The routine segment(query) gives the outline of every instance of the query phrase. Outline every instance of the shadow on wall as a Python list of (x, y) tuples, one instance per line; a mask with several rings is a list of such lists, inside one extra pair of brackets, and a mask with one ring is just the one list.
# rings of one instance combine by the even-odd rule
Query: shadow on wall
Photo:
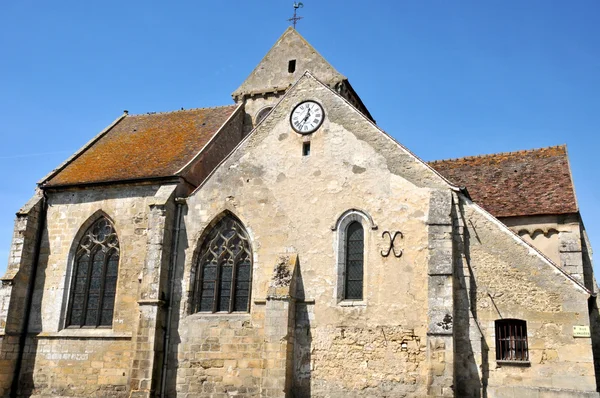
[(26, 335), (22, 360), (18, 377), (18, 383), (17, 396), (22, 397), (29, 397), (39, 393), (43, 390), (48, 387), (48, 376), (45, 374), (38, 374), (34, 380), (34, 372), (37, 355), (46, 355), (38, 352), (38, 339), (35, 334), (42, 331), (41, 307), (43, 298), (50, 247), (48, 236), (47, 226), (45, 224), (40, 247), (40, 252), (33, 287), (34, 291), (31, 299), (29, 319), (25, 319), (24, 330), (23, 331)]
[(591, 337), (596, 383), (596, 391), (600, 391), (600, 312), (598, 303), (599, 297), (597, 296), (598, 292), (598, 288), (597, 283), (594, 277), (592, 260), (591, 256), (592, 252), (586, 232), (582, 222), (580, 225), (580, 231), (584, 284), (586, 288), (596, 294), (596, 296), (591, 296), (588, 300), (588, 312), (589, 316)]
[(34, 373), (36, 356), (38, 349), (38, 339), (34, 336), (28, 336), (26, 340), (25, 347), (26, 352), (23, 355), (23, 360), (18, 383), (17, 396), (22, 397), (30, 397), (37, 394), (47, 387), (47, 375), (38, 375), (36, 380), (34, 380), (33, 373)]
[(588, 307), (590, 322), (590, 328), (595, 372), (596, 384), (596, 391), (600, 391), (600, 314), (598, 304), (598, 297), (591, 296), (588, 300)]
[[(174, 279), (173, 284), (171, 316), (170, 333), (169, 344), (167, 348), (167, 365), (164, 390), (166, 397), (173, 397), (177, 396), (177, 374), (179, 366), (178, 352), (181, 341), (180, 331), (181, 304), (190, 297), (185, 297), (182, 290), (186, 259), (188, 237), (186, 230), (182, 223), (180, 227), (178, 242), (185, 246), (173, 249), (179, 251), (177, 263), (173, 265), (175, 268), (173, 275)], [(182, 221), (187, 216), (188, 210), (188, 206), (182, 206)], [(188, 305), (193, 304), (188, 301)]]
[(295, 398), (307, 398), (311, 396), (311, 382), (312, 362), (311, 357), (312, 345), (311, 320), (313, 312), (314, 303), (308, 303), (306, 300), (305, 292), (300, 263), (296, 265), (295, 279), (296, 277), (295, 286), (296, 286), (295, 295), (296, 302), (295, 309), (294, 351), (293, 364), (293, 378), (291, 395)]
[[(477, 284), (471, 267), (470, 250), (470, 235), (468, 225), (461, 204), (459, 212), (464, 226), (462, 236), (455, 233), (454, 242), (455, 274), (454, 289), (455, 316), (454, 331), (455, 363), (454, 368), (456, 397), (474, 397), (487, 398), (487, 383), (489, 376), (489, 348), (479, 327), (477, 312)], [(477, 333), (481, 336), (479, 341), (470, 339), (470, 328), (477, 328)], [(481, 355), (481, 370), (476, 360), (476, 355)], [(460, 230), (455, 224), (454, 230)], [(453, 214), (455, 220), (457, 215)]]

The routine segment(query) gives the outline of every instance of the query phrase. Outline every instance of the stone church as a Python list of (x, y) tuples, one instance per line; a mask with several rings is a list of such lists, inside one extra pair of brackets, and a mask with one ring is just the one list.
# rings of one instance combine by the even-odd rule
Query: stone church
[(0, 288), (0, 396), (49, 397), (599, 397), (600, 327), (590, 245), (579, 213), (565, 146), (431, 162), (426, 163), (379, 128), (351, 84), (293, 29), (289, 27), (233, 95), (234, 105), (138, 115), (125, 113), (39, 182), (35, 196), (17, 213), (9, 263)]

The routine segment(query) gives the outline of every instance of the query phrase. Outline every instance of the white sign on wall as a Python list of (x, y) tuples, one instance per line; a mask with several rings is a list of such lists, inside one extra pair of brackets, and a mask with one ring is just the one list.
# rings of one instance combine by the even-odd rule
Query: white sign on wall
[(591, 337), (590, 330), (589, 326), (573, 326), (573, 337)]

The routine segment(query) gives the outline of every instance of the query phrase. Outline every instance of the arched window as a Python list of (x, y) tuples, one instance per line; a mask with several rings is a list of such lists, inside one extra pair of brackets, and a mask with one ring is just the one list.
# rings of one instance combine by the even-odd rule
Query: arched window
[(230, 215), (226, 215), (212, 228), (204, 240), (198, 255), (193, 312), (245, 312), (249, 311), (252, 271), (252, 256), (248, 236), (242, 224)]
[(334, 290), (336, 302), (343, 306), (357, 306), (366, 305), (366, 297), (368, 293), (368, 288), (365, 284), (365, 276), (368, 270), (364, 267), (368, 262), (366, 247), (368, 243), (368, 236), (365, 232), (365, 228), (376, 230), (377, 226), (366, 212), (356, 209), (350, 209), (343, 212), (337, 219), (331, 228), (334, 232), (335, 246), (337, 250), (336, 263), (336, 271), (337, 283)]
[(255, 125), (258, 125), (267, 115), (272, 109), (273, 107), (268, 106), (270, 107), (265, 107), (260, 110), (257, 114), (255, 118)]
[(353, 221), (348, 225), (346, 233), (345, 252), (345, 280), (344, 299), (351, 300), (363, 300), (364, 254), (364, 232), (362, 224), (357, 221)]
[(80, 241), (76, 252), (73, 277), (66, 326), (71, 327), (111, 327), (113, 319), (119, 257), (119, 240), (112, 224), (107, 218), (101, 217), (86, 231)]

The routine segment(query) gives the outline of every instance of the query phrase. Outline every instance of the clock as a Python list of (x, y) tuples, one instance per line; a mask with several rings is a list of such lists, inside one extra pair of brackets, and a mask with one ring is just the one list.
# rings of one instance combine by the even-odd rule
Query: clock
[(301, 134), (309, 134), (317, 130), (321, 125), (324, 119), (324, 114), (322, 106), (317, 102), (308, 100), (310, 101), (305, 101), (297, 105), (293, 110), (290, 116), (290, 124), (295, 131)]

